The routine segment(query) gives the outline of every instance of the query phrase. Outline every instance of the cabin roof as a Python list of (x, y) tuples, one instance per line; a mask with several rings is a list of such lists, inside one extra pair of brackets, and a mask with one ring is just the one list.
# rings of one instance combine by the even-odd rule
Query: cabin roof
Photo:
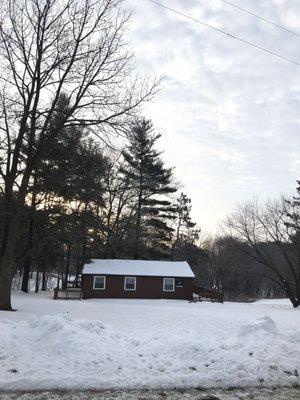
[(141, 260), (130, 260), (108, 259), (92, 259), (90, 263), (85, 264), (83, 268), (82, 274), (89, 274), (93, 275), (98, 274), (108, 275), (145, 276), (181, 277), (185, 277), (194, 278), (195, 276), (189, 265), (186, 261), (163, 261)]

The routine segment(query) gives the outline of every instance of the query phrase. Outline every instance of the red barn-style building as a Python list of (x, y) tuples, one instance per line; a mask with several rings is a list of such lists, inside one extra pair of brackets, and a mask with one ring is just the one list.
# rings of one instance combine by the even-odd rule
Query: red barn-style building
[(103, 259), (94, 259), (89, 263), (84, 265), (82, 273), (82, 299), (97, 298), (129, 298), (152, 299), (180, 299), (191, 300), (193, 296), (193, 280), (195, 276), (187, 262), (133, 260)]

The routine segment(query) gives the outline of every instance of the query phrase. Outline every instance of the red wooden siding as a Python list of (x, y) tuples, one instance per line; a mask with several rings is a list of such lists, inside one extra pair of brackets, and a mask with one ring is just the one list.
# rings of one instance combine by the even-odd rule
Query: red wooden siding
[[(106, 285), (105, 290), (93, 290), (93, 284), (94, 276), (104, 276), (100, 274), (95, 275), (83, 274), (82, 277), (82, 299), (95, 298), (131, 298), (154, 299), (158, 299), (162, 298), (169, 299), (182, 299), (191, 300), (193, 293), (193, 278), (175, 278), (175, 292), (163, 292), (163, 277), (136, 276), (136, 291), (130, 291), (124, 290), (124, 280), (125, 276), (115, 275), (106, 275)], [(184, 285), (181, 287), (176, 286), (176, 282), (180, 282)]]

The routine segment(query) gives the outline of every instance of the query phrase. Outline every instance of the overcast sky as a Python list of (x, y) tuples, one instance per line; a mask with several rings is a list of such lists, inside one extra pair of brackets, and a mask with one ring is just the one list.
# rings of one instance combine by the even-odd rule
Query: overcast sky
[[(148, 75), (165, 76), (162, 91), (155, 101), (145, 107), (145, 115), (153, 120), (156, 129), (163, 134), (159, 144), (164, 151), (164, 158), (169, 165), (176, 167), (175, 174), (183, 186), (182, 190), (192, 198), (193, 216), (205, 231), (215, 232), (217, 221), (225, 217), (233, 208), (236, 202), (255, 197), (274, 197), (284, 193), (292, 194), (300, 177), (300, 67), (261, 52), (159, 7), (146, 0), (126, 0), (136, 9), (131, 24), (130, 37), (140, 71)], [(157, 0), (162, 3), (252, 42), (300, 62), (300, 36), (293, 35), (245, 14), (219, 0)], [(230, 0), (235, 4), (261, 15), (300, 33), (300, 0)]]

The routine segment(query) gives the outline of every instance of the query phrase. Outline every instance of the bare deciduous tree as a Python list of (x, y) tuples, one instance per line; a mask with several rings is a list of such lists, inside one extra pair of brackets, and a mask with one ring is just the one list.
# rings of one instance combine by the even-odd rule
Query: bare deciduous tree
[(70, 125), (93, 126), (95, 133), (102, 137), (110, 128), (119, 131), (138, 108), (143, 101), (150, 99), (157, 89), (157, 83), (148, 83), (133, 75), (133, 67), (132, 56), (124, 40), (124, 34), (130, 13), (124, 9), (121, 0), (4, 0), (1, 5), (0, 26), (0, 185), (3, 198), (1, 243), (0, 254), (0, 310), (12, 310), (10, 297), (14, 251), (21, 211), (26, 201), (27, 192), (33, 171), (42, 151), (43, 137), (48, 130), (62, 93), (68, 97), (68, 110), (58, 121), (52, 131), (54, 135), (64, 127)]
[(238, 205), (234, 213), (228, 217), (225, 225), (227, 232), (232, 236), (238, 238), (247, 242), (251, 250), (250, 252), (247, 247), (241, 247), (241, 251), (245, 252), (256, 261), (262, 265), (262, 270), (261, 275), (264, 275), (263, 269), (266, 268), (273, 274), (266, 276), (283, 289), (295, 308), (300, 305), (300, 265), (299, 248), (300, 244), (297, 232), (294, 227), (287, 223), (287, 216), (290, 212), (289, 207), (289, 203), (282, 199), (277, 201), (268, 201), (264, 204), (256, 200), (244, 204)]

